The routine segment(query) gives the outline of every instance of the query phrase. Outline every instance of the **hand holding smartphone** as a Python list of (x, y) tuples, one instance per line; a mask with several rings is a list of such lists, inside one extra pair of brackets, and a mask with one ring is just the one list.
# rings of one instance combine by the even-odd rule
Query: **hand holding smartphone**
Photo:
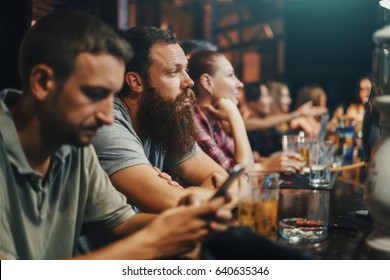
[(245, 170), (245, 166), (239, 164), (235, 166), (233, 170), (229, 175), (229, 176), (225, 182), (220, 186), (212, 197), (211, 200), (215, 198), (225, 196), (229, 188), (237, 177)]
[[(230, 173), (228, 178), (224, 182), (216, 191), (209, 201), (211, 203), (212, 200), (221, 197), (225, 197), (227, 194), (227, 192), (230, 187), (234, 181), (245, 169), (245, 167), (241, 165), (237, 165), (232, 169), (234, 170)], [(230, 210), (228, 215), (225, 213), (224, 217), (215, 213), (211, 213), (204, 216), (204, 219), (209, 220), (211, 224), (209, 225), (214, 225), (214, 227), (218, 225), (218, 228), (224, 227), (230, 223), (233, 217), (232, 213), (230, 211), (232, 210)], [(226, 209), (221, 209), (217, 211), (226, 211), (228, 210)], [(225, 201), (226, 203), (226, 198)]]

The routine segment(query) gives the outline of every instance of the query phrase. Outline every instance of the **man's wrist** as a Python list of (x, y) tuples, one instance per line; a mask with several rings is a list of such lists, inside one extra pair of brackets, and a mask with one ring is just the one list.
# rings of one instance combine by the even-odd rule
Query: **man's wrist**
[(158, 259), (162, 257), (164, 257), (164, 252), (160, 251), (158, 247), (158, 242), (156, 242), (156, 235), (153, 231), (152, 233), (149, 228), (145, 228), (141, 230), (140, 230), (128, 237), (129, 238), (133, 239), (133, 244), (135, 244), (133, 250), (138, 253), (136, 254), (141, 256), (140, 259)]

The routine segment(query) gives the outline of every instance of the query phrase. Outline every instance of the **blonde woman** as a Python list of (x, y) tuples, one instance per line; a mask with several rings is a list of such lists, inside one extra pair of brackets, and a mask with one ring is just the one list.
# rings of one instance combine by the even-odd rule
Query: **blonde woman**
[[(269, 91), (271, 97), (273, 101), (270, 115), (274, 115), (287, 114), (290, 112), (290, 108), (292, 103), (290, 92), (286, 84), (279, 82), (275, 81), (271, 81), (267, 83)], [(302, 130), (308, 134), (313, 134), (315, 131), (315, 127), (309, 122), (305, 116), (299, 116), (288, 121), (283, 122), (277, 125), (276, 128), (279, 132), (283, 134), (287, 133), (291, 130)], [(324, 113), (327, 112), (322, 109), (324, 108), (318, 108), (320, 113)]]
[[(296, 107), (298, 108), (303, 104), (310, 101), (315, 106), (319, 108), (327, 109), (327, 96), (325, 90), (321, 86), (315, 85), (307, 85), (302, 87), (298, 90)], [(327, 128), (327, 132), (334, 133), (338, 124), (338, 119), (343, 116), (343, 111), (340, 106), (334, 113), (332, 119), (328, 123)], [(317, 134), (320, 130), (320, 120), (319, 116), (305, 116), (306, 120), (314, 129), (314, 134)]]

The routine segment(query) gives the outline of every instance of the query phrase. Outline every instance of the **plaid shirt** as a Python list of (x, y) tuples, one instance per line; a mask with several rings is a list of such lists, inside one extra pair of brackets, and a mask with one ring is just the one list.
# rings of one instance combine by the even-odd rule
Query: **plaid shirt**
[(197, 141), (202, 150), (207, 154), (225, 169), (230, 172), (236, 164), (234, 157), (235, 146), (234, 140), (232, 137), (226, 134), (222, 127), (222, 122), (218, 120), (211, 124), (205, 115), (197, 105), (195, 111), (195, 117), (197, 128)]

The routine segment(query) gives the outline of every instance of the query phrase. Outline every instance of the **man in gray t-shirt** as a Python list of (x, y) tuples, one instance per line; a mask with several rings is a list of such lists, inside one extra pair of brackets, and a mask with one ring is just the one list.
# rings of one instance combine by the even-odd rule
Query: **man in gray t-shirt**
[[(134, 59), (126, 65), (125, 84), (121, 92), (115, 99), (115, 120), (113, 125), (109, 127), (103, 127), (99, 132), (93, 143), (97, 152), (100, 163), (108, 174), (115, 187), (125, 195), (130, 203), (145, 212), (157, 213), (165, 209), (175, 206), (183, 195), (190, 193), (196, 193), (206, 198), (211, 196), (216, 186), (215, 180), (220, 181), (227, 175), (225, 170), (197, 147), (193, 112), (194, 98), (192, 90), (193, 82), (186, 72), (187, 64), (187, 59), (173, 32), (152, 27), (133, 27), (126, 32), (126, 40), (131, 44), (134, 54)], [(174, 184), (169, 176), (154, 169), (155, 167), (165, 171), (191, 186), (201, 186), (183, 188)]]
[(99, 156), (100, 164), (109, 176), (120, 170), (130, 166), (141, 165), (146, 165), (156, 167), (161, 170), (173, 167), (185, 161), (193, 156), (199, 151), (199, 147), (194, 143), (193, 148), (187, 155), (179, 159), (171, 158), (159, 146), (154, 144), (152, 139), (148, 138), (142, 141), (135, 131), (133, 127), (132, 121), (118, 95), (114, 99), (114, 112), (115, 120), (113, 125), (102, 127), (97, 133), (93, 141), (93, 144)]

